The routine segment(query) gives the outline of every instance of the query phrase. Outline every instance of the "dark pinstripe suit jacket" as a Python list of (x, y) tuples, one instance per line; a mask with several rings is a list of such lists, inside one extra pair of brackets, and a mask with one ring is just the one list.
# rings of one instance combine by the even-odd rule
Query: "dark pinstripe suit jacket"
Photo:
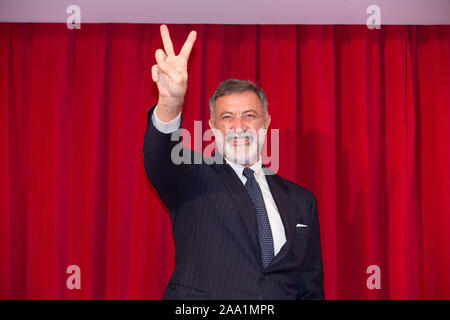
[[(230, 166), (226, 164), (190, 164), (174, 165), (170, 158), (172, 147), (178, 142), (172, 142), (169, 134), (163, 134), (154, 127), (151, 120), (152, 108), (148, 115), (148, 125), (144, 140), (144, 159), (146, 171), (149, 179), (170, 211), (176, 248), (175, 259), (175, 269), (165, 292), (164, 299), (324, 299), (323, 274), (319, 226), (316, 197), (313, 193), (277, 175), (267, 175), (266, 177), (283, 222), (286, 234), (286, 243), (264, 271), (263, 269), (257, 235), (256, 213), (245, 187)], [(297, 224), (304, 224), (308, 227), (296, 227)]]

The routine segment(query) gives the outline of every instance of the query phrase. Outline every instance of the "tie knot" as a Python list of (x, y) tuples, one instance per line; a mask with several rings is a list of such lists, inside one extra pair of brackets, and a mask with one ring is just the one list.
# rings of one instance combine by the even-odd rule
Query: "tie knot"
[(254, 180), (255, 179), (254, 175), (254, 171), (253, 170), (246, 167), (243, 170), (243, 176), (250, 180)]

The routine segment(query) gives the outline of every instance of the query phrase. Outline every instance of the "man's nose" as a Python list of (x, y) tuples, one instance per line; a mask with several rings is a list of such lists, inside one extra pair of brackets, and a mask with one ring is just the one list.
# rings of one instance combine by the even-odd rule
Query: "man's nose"
[(244, 121), (239, 117), (236, 117), (236, 118), (233, 124), (233, 130), (236, 131), (245, 131), (246, 129), (246, 125)]

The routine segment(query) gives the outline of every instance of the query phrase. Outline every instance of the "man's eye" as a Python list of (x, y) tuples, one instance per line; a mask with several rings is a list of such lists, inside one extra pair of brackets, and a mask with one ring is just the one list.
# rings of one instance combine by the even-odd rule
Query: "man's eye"
[(231, 118), (231, 116), (223, 116), (222, 119), (226, 120)]
[(255, 118), (255, 115), (251, 114), (249, 114), (245, 116), (248, 118), (253, 119)]

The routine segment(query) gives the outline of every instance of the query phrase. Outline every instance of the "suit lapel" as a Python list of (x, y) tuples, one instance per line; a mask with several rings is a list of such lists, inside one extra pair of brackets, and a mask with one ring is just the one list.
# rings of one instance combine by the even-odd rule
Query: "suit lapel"
[(259, 247), (257, 226), (255, 209), (242, 182), (231, 167), (224, 161), (223, 165), (215, 163), (211, 165), (212, 169), (217, 173), (220, 179), (224, 184), (228, 190), (238, 210), (240, 216), (256, 249), (259, 253)]
[[(258, 238), (258, 234), (255, 209), (250, 200), (247, 190), (233, 169), (223, 160), (223, 164), (214, 163), (210, 166), (217, 174), (228, 190), (238, 210), (238, 212), (258, 253), (260, 254), (260, 248)], [(269, 268), (285, 258), (290, 251), (294, 242), (295, 232), (295, 209), (292, 205), (292, 200), (288, 197), (289, 189), (277, 175), (266, 175), (266, 179), (282, 220), (286, 235), (286, 242), (277, 255), (272, 260), (268, 266)]]
[(292, 200), (288, 197), (289, 190), (285, 184), (281, 180), (278, 175), (266, 175), (266, 179), (272, 194), (272, 196), (276, 204), (284, 226), (286, 237), (286, 242), (279, 252), (270, 263), (268, 267), (269, 268), (285, 258), (291, 250), (294, 241), (295, 233), (295, 215), (294, 217), (295, 209), (292, 205)]

